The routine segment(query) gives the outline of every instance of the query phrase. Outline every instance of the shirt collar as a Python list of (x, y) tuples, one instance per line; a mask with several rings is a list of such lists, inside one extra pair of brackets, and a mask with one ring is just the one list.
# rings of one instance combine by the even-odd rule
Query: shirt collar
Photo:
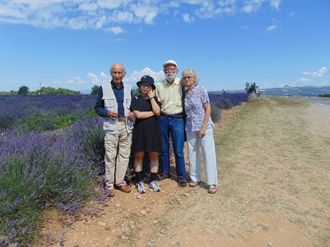
[(120, 87), (118, 88), (117, 87), (114, 82), (115, 81), (111, 80), (111, 84), (112, 88), (117, 89), (119, 89), (119, 90), (123, 88), (124, 86), (123, 87), (123, 82), (122, 82)]

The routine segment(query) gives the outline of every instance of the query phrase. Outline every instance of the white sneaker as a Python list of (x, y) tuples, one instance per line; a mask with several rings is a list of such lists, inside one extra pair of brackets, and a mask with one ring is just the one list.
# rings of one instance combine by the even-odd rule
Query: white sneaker
[(153, 189), (154, 192), (160, 192), (161, 191), (160, 187), (157, 183), (156, 181), (152, 181), (149, 185), (151, 189)]
[(144, 184), (141, 180), (140, 182), (136, 184), (138, 192), (139, 193), (141, 194), (146, 193), (145, 186), (144, 188)]

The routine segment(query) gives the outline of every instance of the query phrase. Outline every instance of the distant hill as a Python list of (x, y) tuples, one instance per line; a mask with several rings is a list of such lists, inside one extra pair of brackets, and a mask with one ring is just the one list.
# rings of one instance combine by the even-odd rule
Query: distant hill
[(262, 95), (267, 96), (318, 96), (318, 95), (330, 93), (330, 86), (316, 87), (310, 86), (298, 87), (294, 87), (287, 86), (280, 88), (276, 88), (262, 89), (260, 90)]

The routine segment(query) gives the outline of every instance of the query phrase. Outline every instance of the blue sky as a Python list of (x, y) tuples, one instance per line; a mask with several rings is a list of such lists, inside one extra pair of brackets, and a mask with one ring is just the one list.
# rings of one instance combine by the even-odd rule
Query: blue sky
[(180, 69), (179, 76), (184, 68), (194, 68), (200, 77), (200, 84), (205, 86), (208, 90), (243, 89), (246, 82), (256, 82), (261, 88), (278, 87), (285, 85), (296, 86), (311, 85), (315, 86), (330, 85), (330, 0), (170, 0), (166, 1), (148, 0), (0, 0), (0, 91), (16, 90), (24, 84), (34, 91), (41, 86), (61, 87), (79, 90), (85, 90), (108, 79), (110, 65), (116, 62), (124, 63), (127, 71), (125, 81), (132, 85), (144, 74), (148, 74), (159, 80), (163, 78), (162, 63), (168, 59), (176, 60)]

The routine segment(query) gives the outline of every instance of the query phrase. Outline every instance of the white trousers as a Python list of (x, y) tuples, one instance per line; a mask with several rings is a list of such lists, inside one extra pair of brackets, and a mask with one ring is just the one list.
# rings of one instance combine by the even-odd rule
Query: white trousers
[(204, 156), (207, 184), (210, 185), (214, 184), (217, 185), (217, 169), (215, 147), (213, 133), (213, 128), (207, 128), (205, 136), (203, 138), (199, 138), (197, 132), (186, 132), (187, 138), (188, 148), (190, 168), (190, 177), (193, 182), (201, 182), (201, 152), (203, 152)]
[(108, 132), (105, 133), (105, 176), (105, 180), (106, 186), (112, 187), (114, 184), (119, 185), (125, 183), (124, 179), (128, 165), (129, 161), (130, 151), (132, 138), (131, 137), (131, 133), (128, 133), (126, 127), (125, 122), (118, 122), (118, 126), (117, 133), (115, 134)]

